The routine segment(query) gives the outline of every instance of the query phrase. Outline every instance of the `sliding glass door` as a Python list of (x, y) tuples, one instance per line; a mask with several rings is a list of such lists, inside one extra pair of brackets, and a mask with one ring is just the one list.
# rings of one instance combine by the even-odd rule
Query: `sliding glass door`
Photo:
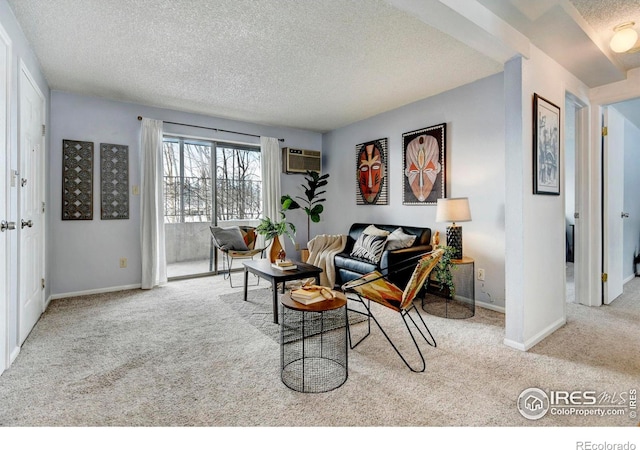
[(165, 220), (165, 240), (167, 259), (167, 271), (169, 279), (218, 273), (220, 259), (211, 242), (210, 225), (228, 226), (233, 225), (257, 225), (261, 212), (261, 179), (260, 152), (258, 147), (197, 140), (175, 136), (165, 136), (163, 149)]

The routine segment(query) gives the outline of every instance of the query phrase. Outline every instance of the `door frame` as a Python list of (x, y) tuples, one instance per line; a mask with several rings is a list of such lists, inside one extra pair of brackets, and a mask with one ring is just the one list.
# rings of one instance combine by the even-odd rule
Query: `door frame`
[(588, 226), (592, 231), (589, 236), (587, 286), (587, 294), (585, 298), (589, 306), (602, 306), (603, 290), (601, 278), (603, 271), (602, 262), (604, 241), (602, 219), (603, 215), (602, 194), (603, 181), (602, 176), (602, 154), (603, 150), (601, 134), (603, 108), (607, 105), (631, 99), (640, 97), (640, 69), (634, 69), (627, 72), (627, 76), (625, 80), (591, 89), (590, 94), (591, 107), (590, 118), (591, 129), (590, 144), (591, 150), (589, 160), (590, 167), (589, 172), (589, 205)]
[[(4, 207), (0, 209), (0, 220), (10, 220), (10, 181), (11, 177), (9, 173), (11, 164), (10, 151), (10, 109), (12, 50), (12, 42), (5, 30), (0, 23), (0, 47), (1, 57), (5, 59), (5, 70), (0, 72), (0, 90), (5, 104), (0, 103), (0, 145), (4, 150), (0, 156), (5, 164), (4, 170), (0, 170), (0, 192)], [(10, 276), (10, 234), (6, 230), (0, 237), (3, 241), (5, 251), (0, 262), (0, 375), (10, 364), (9, 357), (9, 317), (10, 285), (13, 281)]]
[(588, 170), (589, 138), (589, 106), (578, 96), (566, 89), (565, 94), (565, 101), (569, 100), (573, 105), (575, 112), (574, 149), (575, 157), (574, 168), (575, 174), (574, 187), (574, 212), (580, 214), (574, 221), (574, 271), (575, 299), (576, 303), (585, 304), (586, 292), (587, 266), (585, 262), (588, 246), (588, 228), (584, 219), (588, 213), (588, 195), (585, 196)]

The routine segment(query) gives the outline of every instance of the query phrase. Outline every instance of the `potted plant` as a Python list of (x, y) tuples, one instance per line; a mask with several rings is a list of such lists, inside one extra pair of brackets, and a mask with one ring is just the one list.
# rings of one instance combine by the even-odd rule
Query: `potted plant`
[(295, 245), (296, 227), (291, 223), (286, 221), (284, 213), (281, 212), (282, 220), (279, 222), (273, 221), (270, 217), (261, 218), (260, 223), (256, 228), (256, 232), (261, 235), (264, 236), (267, 241), (271, 240), (272, 242), (269, 253), (271, 262), (275, 262), (279, 254), (284, 250), (278, 237), (282, 235), (288, 236)]
[(289, 195), (285, 195), (281, 197), (281, 205), (283, 211), (299, 209), (304, 209), (307, 215), (307, 241), (310, 237), (310, 221), (316, 223), (320, 221), (320, 215), (324, 209), (322, 203), (327, 199), (320, 196), (327, 191), (319, 191), (321, 187), (326, 186), (328, 182), (329, 174), (320, 175), (317, 171), (306, 171), (305, 182), (301, 186), (304, 192), (305, 196), (294, 196), (300, 203)]
[(456, 270), (458, 266), (452, 263), (453, 256), (456, 250), (452, 247), (448, 246), (442, 246), (445, 252), (433, 270), (433, 279), (439, 287), (439, 289), (443, 295), (453, 299), (455, 296), (455, 286), (454, 286), (452, 270)]

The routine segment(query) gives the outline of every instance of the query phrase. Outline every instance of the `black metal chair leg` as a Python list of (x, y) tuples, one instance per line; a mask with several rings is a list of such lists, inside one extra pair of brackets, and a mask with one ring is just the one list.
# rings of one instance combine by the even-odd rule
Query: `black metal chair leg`
[[(368, 312), (366, 313), (354, 310), (351, 311), (365, 315), (374, 321), (384, 336), (406, 366), (412, 371), (418, 373), (424, 372), (426, 368), (426, 363), (423, 355), (412, 331), (406, 319), (407, 312), (401, 313), (402, 319), (410, 335), (417, 352), (420, 358), (421, 362), (420, 368), (414, 368), (407, 360), (396, 346), (392, 340), (371, 312), (370, 307), (370, 301), (368, 301), (369, 305), (366, 305), (363, 300), (359, 300)], [(410, 319), (419, 332), (428, 344), (432, 345), (427, 339), (423, 333), (415, 323), (415, 322), (411, 316), (409, 316)], [(370, 334), (370, 324), (369, 326), (369, 332), (354, 345), (351, 347), (351, 336), (349, 335), (351, 350), (359, 344)], [(433, 340), (434, 347), (436, 345), (432, 335), (421, 316), (418, 314), (428, 333)]]
[[(234, 258), (231, 257), (227, 254), (225, 254), (226, 257), (223, 261), (226, 259), (226, 262), (228, 266), (228, 270), (223, 275), (224, 279), (229, 279), (230, 285), (231, 288), (242, 287), (240, 286), (234, 286), (233, 283), (231, 273), (232, 266), (233, 260)], [(258, 278), (256, 284), (250, 285), (251, 286), (258, 286), (260, 281), (260, 277), (259, 277), (254, 274), (254, 277)], [(223, 264), (223, 271), (224, 269), (224, 262)]]
[[(435, 348), (437, 345), (435, 339), (419, 311), (413, 304), (411, 307), (406, 310), (405, 315), (409, 317), (412, 322), (417, 330), (423, 338), (427, 344)], [(431, 339), (431, 341), (427, 338), (419, 326), (411, 316), (409, 313), (414, 309), (423, 326), (425, 330)]]

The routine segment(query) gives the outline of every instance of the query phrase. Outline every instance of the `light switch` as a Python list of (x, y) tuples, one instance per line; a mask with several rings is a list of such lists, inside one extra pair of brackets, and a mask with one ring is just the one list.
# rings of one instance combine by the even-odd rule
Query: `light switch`
[(139, 186), (137, 185), (133, 185), (132, 188), (132, 194), (135, 195), (139, 195)]

